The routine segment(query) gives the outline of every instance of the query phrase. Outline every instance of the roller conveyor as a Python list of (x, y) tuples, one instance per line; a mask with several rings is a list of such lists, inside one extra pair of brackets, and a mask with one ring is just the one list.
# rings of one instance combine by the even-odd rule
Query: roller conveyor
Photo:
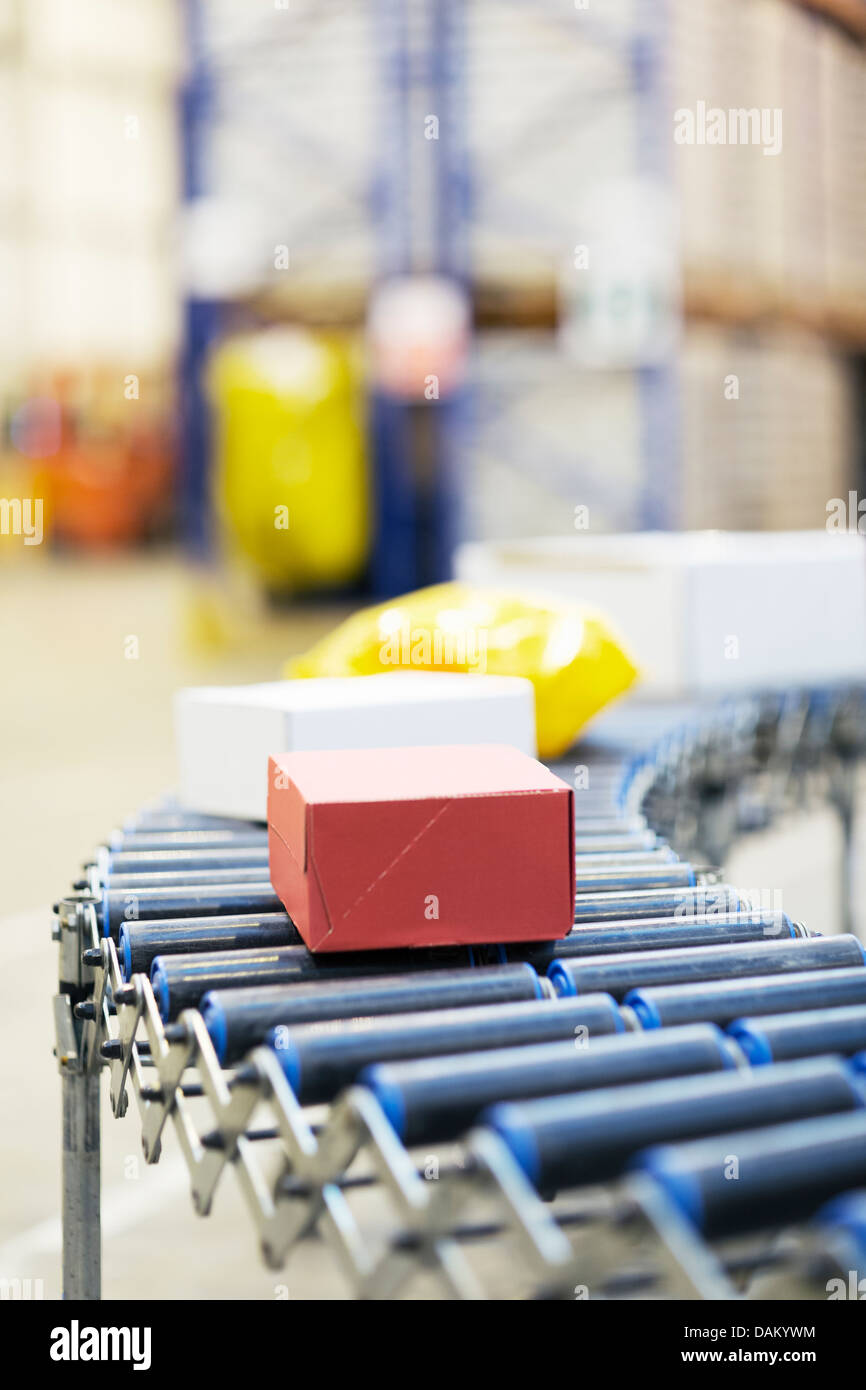
[[(126, 946), (134, 938), (142, 954), (149, 953), (151, 980), (163, 1020), (173, 1019), (186, 1007), (197, 1007), (208, 991), (291, 984), (303, 980), (334, 980), (364, 977), (383, 972), (402, 974), (469, 962), (467, 948), (427, 950), (336, 953), (315, 956), (299, 944), (270, 942), (252, 926), (248, 950), (239, 939), (231, 950), (204, 951), (192, 960), (176, 950), (172, 960), (147, 951), (147, 942), (172, 938), (158, 923), (120, 927), (121, 967), (127, 977)], [(507, 956), (526, 961), (542, 974), (558, 958), (595, 958), (602, 952), (629, 953), (657, 949), (675, 943), (680, 946), (703, 947), (721, 942), (762, 941), (778, 934), (793, 939), (798, 931), (783, 914), (760, 916), (728, 914), (681, 923), (661, 918), (655, 927), (608, 923), (596, 928), (575, 928), (570, 937), (557, 942), (508, 948)], [(214, 934), (209, 926), (194, 926), (201, 919), (191, 919), (183, 939), (203, 940)], [(543, 985), (542, 991), (552, 996), (554, 988)]]
[(609, 807), (600, 810), (585, 798), (575, 804), (576, 843), (579, 845), (584, 838), (592, 836), (602, 836), (649, 833), (646, 820), (642, 815), (622, 816), (611, 811)]
[(126, 895), (137, 894), (143, 890), (234, 885), (251, 884), (263, 888), (270, 888), (267, 864), (255, 864), (246, 866), (234, 866), (225, 868), (187, 869), (174, 868), (141, 873), (112, 873), (103, 885), (94, 885), (95, 890), (103, 886), (114, 893), (124, 890)]
[(660, 849), (671, 856), (676, 857), (673, 850), (651, 830), (633, 830), (620, 833), (583, 833), (578, 826), (575, 838), (575, 856), (648, 852), (656, 852)]
[(268, 850), (266, 844), (247, 847), (215, 849), (187, 849), (113, 851), (105, 848), (98, 851), (93, 865), (98, 883), (107, 887), (113, 874), (140, 874), (165, 871), (170, 872), (190, 869), (194, 871), (261, 866), (267, 877)]
[[(746, 1237), (790, 1221), (807, 1257), (792, 1256), (776, 1279), (806, 1298), (815, 1248), (832, 1258), (857, 1246), (857, 1188), (866, 1188), (855, 1129), (834, 1131), (840, 1154), (831, 1162), (828, 1126), (858, 1119), (865, 1092), (866, 955), (855, 936), (818, 936), (784, 912), (764, 910), (705, 864), (718, 843), (718, 779), (761, 825), (866, 745), (866, 717), (859, 691), (742, 700), (704, 709), (628, 709), (603, 720), (579, 759), (593, 774), (575, 801), (575, 928), (559, 942), (316, 958), (306, 950), (269, 885), (265, 827), (157, 807), (126, 823), (86, 868), (85, 888), (57, 905), (61, 988), (55, 1010), (65, 1096), (94, 1085), (107, 1062), (112, 1108), (119, 1117), (135, 1097), (147, 1161), (158, 1160), (166, 1127), (174, 1128), (189, 1168), (195, 1206), (207, 1213), (225, 1168), (236, 1170), (267, 1262), (276, 1268), (309, 1231), (323, 1232), (358, 1295), (382, 1298), (400, 1293), (419, 1267), (434, 1271), (446, 1296), (478, 1297), (485, 1286), (466, 1250), (508, 1234), (521, 1250), (520, 1278), (549, 1296), (567, 1297), (591, 1266), (609, 1298), (636, 1257), (653, 1296), (725, 1298), (751, 1288), (720, 1251), (729, 1233)], [(386, 1244), (360, 1224), (351, 1200), (357, 1167), (371, 1165), (404, 1236)], [(775, 1206), (758, 1198), (774, 1137), (784, 1132), (822, 1168), (803, 1197), (800, 1170), (784, 1167)], [(752, 1195), (728, 1201), (716, 1182), (709, 1133), (747, 1146)], [(457, 1141), (461, 1158), (428, 1182), (429, 1148)], [(83, 1239), (68, 1241), (67, 1286)], [(479, 1225), (471, 1216), (479, 1202), (494, 1214)], [(773, 780), (762, 775), (769, 764), (785, 772)], [(755, 817), (757, 794), (772, 798)], [(761, 1288), (757, 1256), (749, 1279)]]
[(846, 1008), (830, 1008), (735, 1020), (727, 1030), (747, 1057), (752, 1066), (768, 1065), (777, 1062), (820, 1054), (851, 1056), (866, 1051), (866, 1005)]
[(666, 1030), (653, 1035), (625, 1034), (593, 1040), (589, 1037), (576, 1046), (574, 1040), (524, 1047), (510, 1047), (478, 1056), (472, 1054), (373, 1066), (360, 1075), (360, 1081), (372, 1091), (399, 1137), (410, 1146), (454, 1137), (474, 1122), (484, 1108), (496, 1101), (581, 1091), (664, 1076), (682, 1076), (736, 1067), (736, 1053), (725, 1036), (711, 1025), (696, 1025), (677, 1034)]
[[(270, 948), (265, 943), (254, 949), (220, 950), (191, 958), (185, 955), (155, 956), (150, 969), (151, 982), (162, 1019), (167, 1021), (176, 1017), (185, 1008), (198, 1007), (207, 994), (224, 990), (271, 988), (270, 1002), (283, 998), (290, 1002), (295, 997), (294, 986), (304, 981), (321, 983), (370, 979), (371, 988), (377, 983), (370, 976), (388, 973), (403, 981), (415, 979), (421, 969), (437, 970), (450, 963), (466, 966), (467, 951), (413, 952), (380, 952), (372, 962), (369, 953), (335, 953), (329, 956), (315, 956), (301, 944)], [(534, 980), (532, 997), (553, 993), (546, 981)], [(274, 986), (290, 986), (281, 996), (274, 994)], [(464, 969), (459, 971), (461, 979), (471, 982)], [(255, 1009), (257, 999), (251, 998), (247, 1008)]]
[(866, 967), (866, 953), (862, 944), (852, 935), (809, 940), (799, 939), (721, 944), (700, 949), (658, 950), (607, 956), (600, 954), (585, 960), (558, 959), (551, 964), (548, 974), (558, 994), (605, 991), (620, 999), (643, 986), (687, 985), (696, 982), (799, 972)]
[(573, 1049), (576, 1039), (624, 1034), (627, 1028), (612, 996), (600, 994), (574, 999), (535, 1001), (345, 1020), (335, 1027), (333, 1022), (276, 1028), (266, 1036), (295, 1095), (305, 1105), (330, 1100), (375, 1062), (467, 1053), (488, 1055), (487, 1050), (566, 1041)]
[(116, 939), (122, 925), (130, 921), (157, 920), (185, 916), (209, 916), (229, 914), (246, 914), (282, 911), (283, 906), (268, 881), (196, 885), (185, 889), (178, 887), (158, 887), (106, 889), (97, 902), (97, 914), (103, 935)]
[(525, 1104), (497, 1104), (481, 1119), (495, 1129), (536, 1189), (547, 1191), (611, 1178), (647, 1145), (813, 1116), (862, 1109), (866, 1101), (866, 1089), (847, 1065), (831, 1057), (786, 1064), (772, 1068), (654, 1082), (582, 1096), (564, 1095)]
[(302, 979), (288, 988), (266, 986), (212, 991), (204, 996), (201, 1006), (202, 1016), (220, 1061), (235, 1060), (262, 1039), (274, 1027), (354, 1017), (409, 1013), (434, 1009), (543, 998), (546, 984), (526, 962), (474, 970), (432, 970), (426, 973), (396, 972), (392, 975), (313, 983)]
[(678, 857), (668, 845), (660, 848), (607, 851), (576, 846), (575, 859), (577, 868), (585, 873), (593, 869), (603, 870), (610, 869), (622, 870), (635, 865), (677, 865)]
[(246, 825), (241, 830), (220, 829), (191, 829), (165, 830), (139, 829), (114, 831), (109, 838), (107, 848), (112, 851), (159, 851), (205, 849), (224, 849), (267, 846), (267, 828)]
[(628, 918), (635, 920), (665, 916), (679, 918), (716, 913), (728, 913), (740, 910), (747, 911), (750, 905), (746, 897), (731, 886), (724, 884), (688, 886), (678, 888), (646, 887), (631, 890), (616, 887), (610, 881), (604, 891), (577, 893), (574, 919), (575, 925), (586, 925)]
[[(594, 864), (583, 866), (577, 881), (578, 901), (585, 895), (594, 896), (608, 892), (620, 895), (630, 890), (692, 888), (703, 881), (700, 873), (689, 863), (670, 862), (662, 864), (631, 864), (599, 867)], [(581, 869), (579, 857), (576, 862)]]
[[(866, 1113), (859, 1109), (851, 1113), (763, 1128), (750, 1132), (735, 1132), (684, 1144), (653, 1149), (637, 1158), (636, 1166), (660, 1184), (690, 1222), (706, 1236), (729, 1235), (783, 1224), (814, 1215), (823, 1202), (861, 1183), (866, 1172)], [(733, 1160), (737, 1166), (736, 1181), (730, 1177)]]
[(642, 1028), (671, 1027), (704, 1020), (727, 1025), (745, 1013), (784, 1013), (805, 1009), (819, 997), (824, 1006), (866, 1003), (866, 972), (857, 967), (851, 969), (835, 969), (822, 972), (819, 990), (812, 972), (796, 972), (779, 976), (761, 976), (739, 980), (715, 980), (684, 986), (636, 989), (626, 995), (625, 1004), (634, 1012)]
[(243, 834), (255, 827), (255, 823), (233, 817), (207, 814), (185, 809), (175, 803), (171, 807), (143, 809), (136, 815), (128, 817), (120, 827), (121, 831), (141, 832), (212, 831), (219, 830)]
[(569, 937), (538, 947), (527, 947), (527, 957), (535, 967), (548, 969), (556, 960), (588, 958), (616, 953), (693, 947), (799, 937), (806, 930), (781, 913), (751, 916), (747, 913), (730, 913), (679, 920), (663, 918), (621, 923), (608, 922), (596, 927), (575, 927)]
[(261, 950), (301, 944), (301, 937), (285, 912), (163, 919), (146, 923), (126, 922), (119, 928), (118, 947), (121, 968), (127, 981), (135, 973), (149, 973), (154, 959), (160, 955), (195, 954), (252, 949)]

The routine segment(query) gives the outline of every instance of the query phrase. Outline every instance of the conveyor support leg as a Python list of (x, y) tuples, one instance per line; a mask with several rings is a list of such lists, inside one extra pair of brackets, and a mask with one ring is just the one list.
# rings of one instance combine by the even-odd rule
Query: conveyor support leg
[(100, 1076), (82, 1071), (66, 1070), (62, 1077), (63, 1133), (63, 1197), (62, 1214), (63, 1236), (63, 1298), (76, 1300), (99, 1300), (101, 1295), (100, 1152)]

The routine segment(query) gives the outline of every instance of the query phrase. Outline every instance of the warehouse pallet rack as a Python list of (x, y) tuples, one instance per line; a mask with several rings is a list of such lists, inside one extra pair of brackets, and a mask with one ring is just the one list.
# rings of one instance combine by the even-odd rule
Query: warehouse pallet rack
[[(502, 163), (512, 144), (482, 150), (470, 96), (470, 67), (498, 61), (469, 32), (475, 19), (472, 8), (452, 0), (368, 0), (350, 7), (342, 0), (298, 7), (297, 15), (251, 13), (227, 32), (203, 0), (186, 0), (187, 78), (179, 105), (185, 202), (224, 200), (229, 209), (249, 201), (273, 217), (262, 243), (292, 241), (292, 252), (327, 286), (333, 277), (321, 260), (323, 249), (338, 256), (353, 236), (365, 248), (363, 265), (341, 297), (343, 323), (356, 328), (375, 283), (406, 274), (436, 274), (454, 282), (472, 303), (471, 319), (521, 326), (526, 287), (506, 281), (478, 282), (475, 269), (481, 203), (490, 202), (495, 218), (518, 229), (510, 254), (520, 264), (527, 235), (533, 260), (571, 242), (571, 224), (529, 189), (516, 196), (499, 187)], [(527, 439), (519, 457), (513, 443), (528, 426), (514, 408), (525, 387), (512, 380), (507, 391), (494, 390), (472, 369), (459, 389), (443, 392), (434, 414), (383, 389), (372, 389), (369, 414), (375, 531), (369, 578), (374, 591), (387, 597), (448, 576), (454, 541), (466, 530), (465, 472), (484, 422), (507, 421), (496, 435), (496, 451), (509, 465), (553, 448), (549, 435)], [(208, 479), (214, 440), (205, 382), (208, 358), (225, 333), (285, 316), (332, 323), (336, 308), (323, 295), (285, 287), (249, 246), (245, 254), (257, 269), (248, 288), (191, 288), (185, 300), (181, 365), (183, 464), (181, 483), (183, 529), (190, 552), (200, 558), (214, 554)], [(670, 34), (667, 7), (658, 0), (637, 0), (631, 28), (587, 12), (568, 17), (555, 2), (529, 7), (513, 1), (505, 9), (505, 23), (525, 10), (564, 47), (579, 45), (618, 62), (635, 97), (634, 136), (636, 170), (670, 185), (670, 142), (659, 137), (670, 108), (664, 57)], [(583, 498), (621, 522), (646, 528), (667, 527), (676, 521), (679, 372), (672, 355), (637, 369), (641, 474), (636, 518), (621, 514), (623, 489), (606, 490), (591, 470), (582, 478)], [(290, 102), (292, 65), (310, 33), (329, 25), (335, 44), (350, 45), (354, 66), (369, 74), (360, 121), (370, 122), (370, 146), (350, 159), (329, 127), (312, 131), (304, 107)], [(407, 445), (423, 417), (437, 464), (428, 535), (416, 519), (422, 507)], [(575, 121), (574, 93), (563, 96), (553, 84), (540, 110), (527, 117), (518, 138), (531, 161), (539, 130)], [(234, 132), (234, 145), (255, 144), (260, 158), (232, 163), (216, 137), (221, 122)], [(580, 98), (586, 124), (617, 95), (602, 82)], [(253, 101), (250, 76), (282, 64), (287, 79)], [(431, 112), (438, 120), (436, 141), (412, 140)], [(571, 477), (571, 453), (557, 461), (556, 473)]]
[[(353, 1084), (324, 1112), (300, 1105), (272, 1048), (260, 1045), (234, 1066), (222, 1067), (200, 1011), (186, 1009), (175, 1023), (164, 1023), (148, 976), (123, 977), (116, 941), (101, 933), (98, 896), (79, 890), (57, 904), (54, 933), (60, 947), (60, 989), (55, 998), (56, 1052), (63, 1090), (63, 1277), (65, 1298), (100, 1298), (100, 1077), (107, 1068), (113, 1114), (126, 1115), (131, 1095), (138, 1110), (144, 1159), (158, 1162), (166, 1129), (173, 1129), (189, 1171), (194, 1209), (207, 1216), (226, 1168), (236, 1174), (266, 1265), (277, 1268), (305, 1237), (315, 1233), (326, 1241), (357, 1297), (390, 1298), (405, 1292), (418, 1272), (434, 1279), (439, 1295), (460, 1298), (500, 1296), (503, 1262), (492, 1285), (479, 1270), (471, 1252), (508, 1242), (513, 1286), (533, 1297), (571, 1298), (582, 1288), (602, 1297), (660, 1296), (686, 1298), (809, 1297), (818, 1273), (850, 1270), (852, 1257), (838, 1231), (809, 1226), (759, 1244), (747, 1241), (721, 1254), (694, 1229), (658, 1184), (640, 1174), (545, 1201), (492, 1129), (478, 1126), (466, 1135), (432, 1180), (397, 1136), (371, 1089)], [(866, 741), (866, 694), (857, 688), (733, 700), (708, 707), (646, 712), (628, 705), (611, 725), (613, 733), (575, 751), (580, 767), (600, 768), (622, 823), (647, 823), (683, 852), (710, 846), (719, 855), (739, 833), (820, 796), (837, 805), (850, 838), (857, 762)], [(355, 1210), (356, 1195), (374, 1186), (386, 1197), (394, 1227), (387, 1236), (367, 1230)], [(265, 1142), (281, 1154), (276, 1176), (260, 1161)]]

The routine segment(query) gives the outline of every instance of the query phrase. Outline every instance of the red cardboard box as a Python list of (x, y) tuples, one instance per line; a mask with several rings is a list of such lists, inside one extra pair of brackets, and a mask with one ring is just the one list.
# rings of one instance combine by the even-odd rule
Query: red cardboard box
[(509, 746), (468, 746), (292, 752), (269, 758), (268, 814), (271, 882), (310, 950), (321, 952), (554, 939), (571, 931), (574, 905), (573, 791), (536, 760)]

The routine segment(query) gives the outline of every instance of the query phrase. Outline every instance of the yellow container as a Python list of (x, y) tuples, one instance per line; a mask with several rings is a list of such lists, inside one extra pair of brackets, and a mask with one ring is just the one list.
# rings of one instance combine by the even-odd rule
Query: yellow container
[(210, 364), (209, 387), (214, 414), (216, 459), (214, 501), (226, 545), (273, 592), (342, 585), (355, 579), (366, 561), (369, 542), (369, 493), (360, 402), (360, 385), (351, 347), (344, 341), (294, 328), (275, 328), (228, 340), (218, 348)]

